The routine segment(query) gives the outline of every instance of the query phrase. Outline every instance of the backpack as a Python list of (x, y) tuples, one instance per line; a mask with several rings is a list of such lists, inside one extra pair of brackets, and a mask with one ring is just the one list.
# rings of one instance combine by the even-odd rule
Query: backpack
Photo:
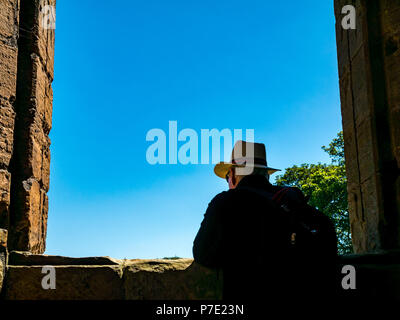
[(295, 287), (299, 290), (297, 294), (306, 290), (312, 291), (315, 295), (335, 293), (336, 287), (337, 240), (335, 228), (330, 218), (317, 209), (307, 203), (308, 199), (304, 195), (298, 188), (292, 187), (286, 187), (280, 188), (275, 194), (267, 194), (257, 189), (245, 187), (250, 191), (252, 191), (266, 198), (271, 201), (276, 205), (279, 215), (283, 215), (286, 228), (286, 237), (287, 242), (285, 246), (287, 249), (286, 262), (289, 266), (287, 274), (288, 281), (296, 283)]
[(322, 259), (335, 259), (337, 255), (337, 240), (334, 225), (328, 217), (316, 208), (309, 205), (308, 200), (298, 188), (292, 187), (285, 187), (276, 192), (272, 197), (272, 201), (279, 207), (281, 212), (287, 220), (289, 233), (288, 246), (295, 256), (311, 257), (316, 260)]

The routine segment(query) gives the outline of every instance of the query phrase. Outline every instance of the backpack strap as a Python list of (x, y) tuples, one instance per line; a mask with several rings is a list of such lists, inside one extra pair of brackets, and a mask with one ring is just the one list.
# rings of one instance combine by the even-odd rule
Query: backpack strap
[(283, 187), (278, 191), (274, 193), (272, 191), (271, 193), (263, 191), (259, 189), (247, 186), (246, 186), (239, 188), (241, 189), (250, 191), (270, 200), (279, 205), (281, 205), (281, 203), (284, 197), (291, 189), (290, 187)]
[(264, 191), (262, 191), (256, 188), (245, 186), (243, 187), (239, 187), (241, 188), (237, 190), (247, 190), (257, 194), (271, 201), (272, 199), (273, 201), (273, 193), (269, 193)]
[(283, 198), (287, 193), (290, 189), (289, 187), (284, 187), (281, 189), (277, 192), (276, 192), (272, 198), (272, 200), (278, 203), (282, 203), (281, 202)]

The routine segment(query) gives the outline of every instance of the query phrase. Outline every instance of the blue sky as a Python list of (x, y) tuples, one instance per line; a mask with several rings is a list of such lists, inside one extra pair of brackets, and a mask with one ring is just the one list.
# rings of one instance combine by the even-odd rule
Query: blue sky
[(200, 133), (200, 129), (255, 129), (255, 140), (266, 144), (268, 161), (271, 166), (283, 169), (295, 164), (330, 161), (320, 147), (329, 143), (341, 129), (341, 124), (333, 8), (333, 1), (248, 1), (222, 0), (182, 1), (150, 0), (146, 1), (122, 0), (117, 2), (68, 0), (57, 2), (57, 17), (53, 114), (51, 175), (47, 247), (46, 253), (78, 257), (104, 255), (120, 258), (158, 258), (168, 256), (192, 257), (192, 243), (211, 197), (227, 188), (226, 182), (213, 174), (213, 165), (151, 165), (146, 162), (146, 150), (152, 143), (145, 140), (147, 132), (155, 127), (168, 131), (168, 121), (177, 121), (179, 130), (190, 127)]

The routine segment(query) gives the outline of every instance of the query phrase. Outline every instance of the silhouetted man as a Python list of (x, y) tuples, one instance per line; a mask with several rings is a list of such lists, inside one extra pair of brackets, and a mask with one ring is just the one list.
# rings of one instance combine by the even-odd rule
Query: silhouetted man
[[(223, 298), (239, 300), (263, 300), (267, 303), (298, 301), (302, 298), (307, 299), (310, 292), (316, 290), (315, 296), (320, 295), (321, 280), (308, 278), (313, 271), (307, 267), (300, 270), (302, 256), (294, 259), (290, 252), (290, 239), (297, 234), (291, 234), (287, 219), (272, 198), (285, 188), (272, 185), (269, 181), (269, 175), (279, 170), (268, 167), (264, 144), (237, 141), (232, 152), (231, 163), (221, 162), (215, 166), (214, 171), (217, 176), (226, 179), (230, 189), (219, 194), (210, 202), (193, 245), (193, 255), (196, 262), (210, 268), (223, 269)], [(297, 189), (293, 188), (294, 194), (290, 195), (293, 199), (306, 202), (302, 193)], [(336, 242), (331, 245), (336, 247)]]

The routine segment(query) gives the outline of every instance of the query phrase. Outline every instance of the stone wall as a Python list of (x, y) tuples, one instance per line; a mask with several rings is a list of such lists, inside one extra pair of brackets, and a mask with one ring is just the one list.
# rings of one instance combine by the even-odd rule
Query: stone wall
[[(220, 300), (222, 296), (223, 273), (200, 266), (191, 259), (181, 259), (121, 260), (104, 257), (72, 258), (58, 256), (36, 255), (25, 252), (10, 252), (3, 289), (0, 299), (11, 300)], [(337, 272), (338, 306), (353, 305), (360, 302), (363, 306), (370, 301), (374, 303), (381, 302), (400, 302), (400, 251), (395, 251), (377, 254), (349, 255), (340, 257)], [(346, 290), (340, 285), (344, 276), (341, 272), (343, 265), (353, 265), (356, 271), (355, 282), (356, 288)], [(49, 271), (42, 272), (43, 266), (54, 266), (55, 275), (55, 289), (46, 289), (42, 287), (42, 281)]]
[[(355, 277), (356, 289), (341, 290), (341, 297), (344, 304), (350, 305), (354, 302), (361, 303), (362, 306), (366, 306), (370, 302), (376, 305), (384, 305), (389, 304), (395, 301), (397, 305), (400, 301), (400, 252), (396, 250), (386, 252), (376, 253), (347, 255), (340, 257), (340, 267), (344, 265), (350, 265), (354, 267), (356, 272)], [(342, 273), (340, 280), (345, 276)]]
[[(74, 258), (30, 254), (21, 252), (11, 252), (7, 269), (6, 279), (1, 298), (8, 300), (211, 300), (220, 299), (222, 295), (222, 275), (212, 270), (203, 267), (193, 262), (193, 259), (185, 259), (119, 260), (106, 257)], [(56, 288), (44, 290), (42, 286), (42, 278), (47, 275), (42, 273), (42, 268), (47, 265), (54, 266), (55, 270)]]
[(54, 73), (54, 30), (50, 28), (43, 28), (43, 20), (48, 12), (44, 11), (44, 5), (55, 5), (55, 0), (5, 0), (0, 2), (0, 193), (0, 228), (8, 229), (8, 245), (10, 249), (27, 250), (32, 252), (41, 253), (45, 251), (45, 245), (48, 205), (47, 193), (49, 189), (50, 154), (50, 140), (48, 136), (51, 128), (52, 102), (53, 95), (51, 85)]
[(7, 245), (7, 230), (3, 229), (0, 229), (0, 294), (2, 289), (3, 283), (5, 276), (8, 256)]
[(8, 228), (9, 222), (9, 215), (11, 179), (10, 165), (13, 149), (15, 118), (15, 108), (17, 80), (18, 43), (19, 27), (19, 0), (7, 0), (0, 2), (0, 228)]
[[(358, 253), (371, 252), (399, 248), (400, 244), (400, 126), (400, 2), (391, 0), (370, 1), (364, 0), (335, 0), (336, 30), (341, 103), (348, 187), (350, 220), (354, 251)], [(344, 30), (341, 24), (344, 14), (341, 13), (343, 6), (353, 4), (356, 9), (356, 29)]]

